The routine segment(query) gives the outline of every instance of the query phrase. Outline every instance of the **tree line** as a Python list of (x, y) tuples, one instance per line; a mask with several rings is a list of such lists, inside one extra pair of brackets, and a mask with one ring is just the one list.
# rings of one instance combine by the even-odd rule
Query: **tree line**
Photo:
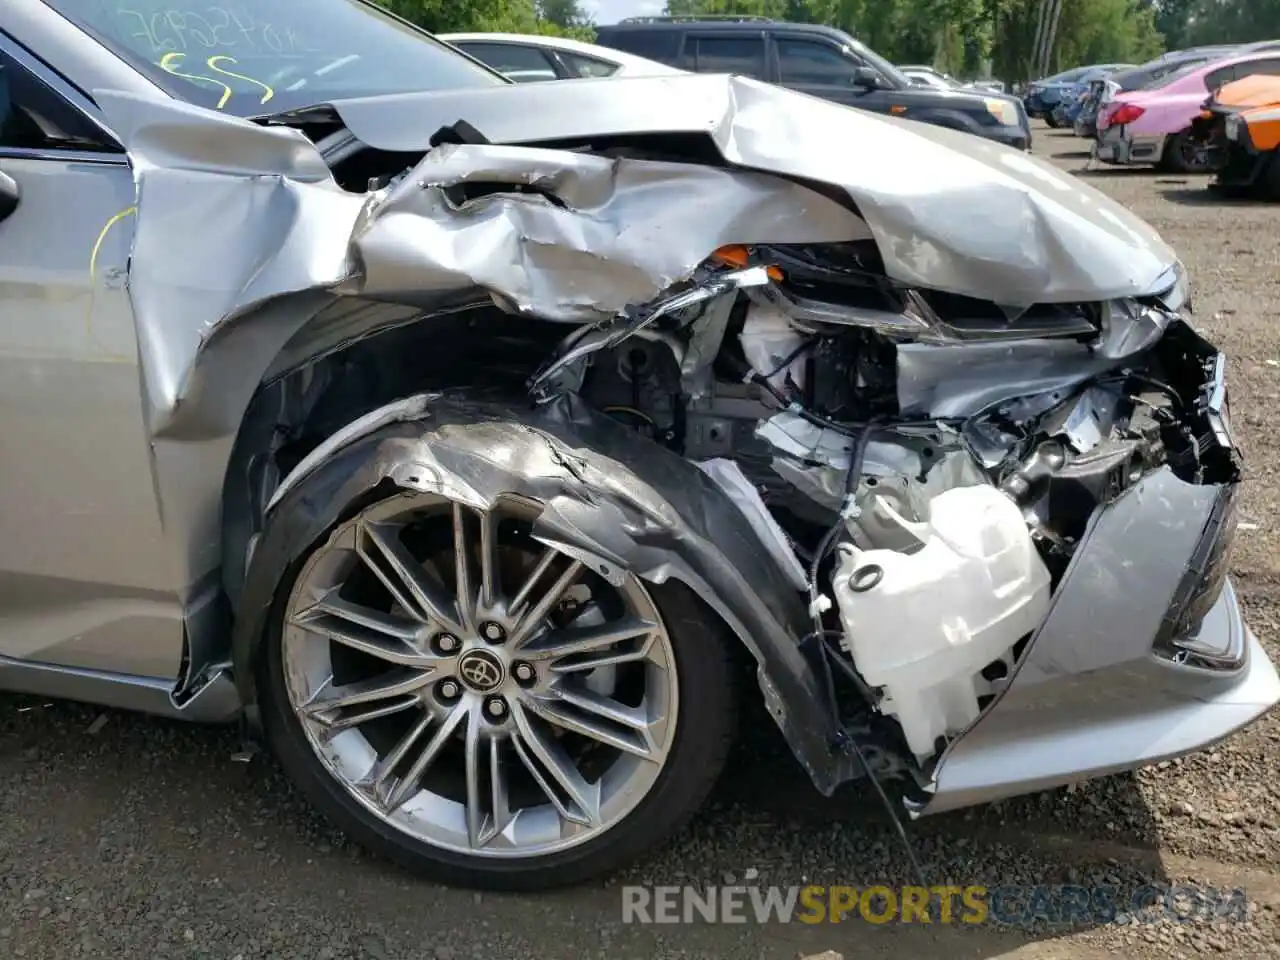
[[(1010, 82), (1029, 79), (1041, 0), (667, 0), (666, 13), (677, 16), (705, 14), (766, 16), (796, 22), (829, 24), (845, 30), (896, 63), (929, 63), (955, 75), (972, 76), (988, 72)], [(1051, 60), (1053, 70), (1097, 61), (1142, 63), (1166, 50), (1195, 45), (1280, 38), (1280, 0), (1063, 0)], [(557, 34), (592, 39), (593, 25), (577, 0), (378, 0), (392, 11), (434, 32), (477, 31)]]

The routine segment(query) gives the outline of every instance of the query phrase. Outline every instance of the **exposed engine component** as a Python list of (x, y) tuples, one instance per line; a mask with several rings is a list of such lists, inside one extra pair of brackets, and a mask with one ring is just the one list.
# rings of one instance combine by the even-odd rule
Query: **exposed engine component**
[[(1035, 630), (1048, 610), (1051, 575), (1030, 541), (1017, 505), (993, 487), (985, 485), (948, 488), (927, 503), (927, 520), (910, 521), (881, 498), (878, 505), (896, 531), (892, 546), (861, 549), (853, 544), (840, 545), (833, 585), (843, 628), (843, 644), (866, 682), (881, 691), (880, 711), (898, 720), (910, 749), (920, 761), (936, 753), (940, 738), (962, 732), (981, 714), (980, 698), (992, 691), (982, 669), (1010, 653), (1019, 639)], [(865, 526), (857, 532), (867, 538)]]
[(838, 633), (841, 664), (870, 708), (896, 721), (910, 755), (922, 766), (979, 717), (1048, 613), (1052, 592), (1097, 510), (1164, 465), (1188, 482), (1222, 482), (1235, 476), (1225, 402), (1213, 385), (1221, 382), (1220, 357), (1160, 303), (1043, 305), (1017, 311), (930, 291), (894, 290), (877, 271), (864, 244), (831, 255), (815, 247), (768, 251), (783, 268), (751, 272), (740, 250), (732, 268), (602, 328), (576, 330), (534, 381), (535, 397), (567, 389), (697, 464), (739, 508), (792, 586), (808, 592), (816, 637)]

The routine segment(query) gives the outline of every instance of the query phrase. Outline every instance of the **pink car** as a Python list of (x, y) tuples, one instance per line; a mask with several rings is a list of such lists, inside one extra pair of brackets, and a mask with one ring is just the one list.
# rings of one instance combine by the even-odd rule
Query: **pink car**
[(1273, 51), (1222, 59), (1177, 71), (1142, 89), (1116, 94), (1113, 100), (1103, 104), (1098, 116), (1095, 155), (1098, 160), (1113, 164), (1152, 164), (1168, 170), (1187, 173), (1206, 169), (1206, 159), (1191, 140), (1190, 127), (1206, 98), (1220, 86), (1253, 74), (1280, 74), (1280, 53)]

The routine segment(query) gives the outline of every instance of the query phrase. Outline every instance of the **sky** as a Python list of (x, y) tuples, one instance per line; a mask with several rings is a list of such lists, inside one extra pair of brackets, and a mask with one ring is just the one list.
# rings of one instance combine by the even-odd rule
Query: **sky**
[(581, 0), (582, 9), (591, 14), (596, 23), (603, 24), (615, 23), (626, 17), (649, 15), (661, 15), (665, 5), (665, 0)]

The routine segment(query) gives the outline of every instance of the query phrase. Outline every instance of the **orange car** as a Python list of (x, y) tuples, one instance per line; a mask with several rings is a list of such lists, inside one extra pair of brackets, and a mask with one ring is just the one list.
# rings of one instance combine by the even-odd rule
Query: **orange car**
[(1193, 125), (1192, 132), (1206, 150), (1210, 165), (1215, 173), (1215, 186), (1228, 189), (1248, 189), (1270, 199), (1280, 200), (1280, 76), (1252, 75), (1223, 86), (1205, 102), (1200, 118)]

